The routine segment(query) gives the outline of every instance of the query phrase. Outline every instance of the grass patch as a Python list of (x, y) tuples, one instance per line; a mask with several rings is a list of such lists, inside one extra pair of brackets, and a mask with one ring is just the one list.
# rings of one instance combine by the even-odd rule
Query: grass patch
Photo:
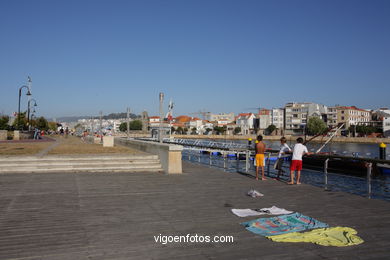
[(108, 147), (104, 147), (100, 144), (90, 144), (82, 142), (81, 138), (73, 136), (64, 137), (58, 136), (53, 137), (61, 143), (52, 149), (48, 154), (52, 155), (67, 154), (122, 154), (144, 154), (143, 152), (129, 148), (120, 146)]
[(51, 142), (39, 142), (35, 143), (1, 143), (0, 146), (0, 155), (34, 155), (38, 153), (46, 148), (53, 143)]

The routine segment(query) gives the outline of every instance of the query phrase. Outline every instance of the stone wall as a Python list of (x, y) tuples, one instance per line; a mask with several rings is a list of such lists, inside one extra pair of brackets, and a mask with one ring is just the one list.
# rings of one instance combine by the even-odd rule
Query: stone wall
[(7, 140), (8, 132), (7, 130), (0, 130), (0, 140)]
[(178, 174), (182, 173), (182, 153), (183, 147), (179, 145), (174, 145), (155, 142), (147, 141), (134, 140), (132, 139), (128, 140), (125, 138), (119, 138), (115, 138), (115, 143), (130, 147), (142, 151), (159, 156), (162, 168), (163, 168), (165, 173), (170, 174)]

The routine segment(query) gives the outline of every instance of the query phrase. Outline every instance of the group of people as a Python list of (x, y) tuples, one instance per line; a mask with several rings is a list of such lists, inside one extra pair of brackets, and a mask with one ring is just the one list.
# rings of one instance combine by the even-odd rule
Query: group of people
[[(287, 183), (291, 185), (294, 184), (295, 176), (295, 170), (297, 173), (296, 184), (301, 184), (300, 179), (301, 172), (302, 168), (302, 158), (305, 154), (308, 155), (310, 154), (307, 149), (307, 147), (303, 144), (303, 140), (300, 136), (297, 140), (297, 142), (292, 149), (287, 145), (287, 141), (285, 137), (282, 137), (280, 140), (281, 144), (278, 156), (278, 160), (275, 164), (277, 171), (278, 169), (277, 179), (279, 179), (282, 172), (282, 165), (284, 160), (283, 156), (286, 154), (292, 153), (292, 158), (290, 166), (290, 182)], [(264, 154), (266, 150), (266, 146), (261, 135), (257, 136), (257, 140), (255, 148), (256, 152), (255, 158), (256, 166), (256, 180), (260, 179), (259, 178), (259, 171), (261, 168), (261, 179), (266, 180), (264, 174), (265, 158)]]

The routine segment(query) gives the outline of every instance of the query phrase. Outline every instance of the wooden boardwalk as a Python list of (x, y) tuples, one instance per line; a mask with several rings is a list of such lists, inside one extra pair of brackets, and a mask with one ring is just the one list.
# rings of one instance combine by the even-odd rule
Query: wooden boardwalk
[[(82, 259), (98, 260), (151, 259), (351, 259), (390, 259), (390, 202), (369, 199), (349, 194), (337, 192), (326, 192), (319, 188), (309, 185), (291, 186), (272, 180), (262, 182), (237, 174), (188, 163), (184, 163), (184, 175), (166, 175), (154, 173), (60, 174), (6, 174), (0, 176), (0, 259), (56, 260), (61, 259), (75, 260)], [(277, 243), (247, 231), (239, 223), (254, 218), (238, 218), (230, 212), (230, 208), (254, 208), (269, 207), (273, 205), (299, 212), (327, 223), (331, 226), (348, 226), (356, 229), (365, 241), (362, 245), (341, 248), (320, 246), (308, 243)], [(234, 243), (173, 243), (165, 245), (154, 242), (154, 236), (165, 235), (228, 235), (234, 237)], [(260, 198), (249, 198), (245, 194), (252, 187), (266, 195)]]

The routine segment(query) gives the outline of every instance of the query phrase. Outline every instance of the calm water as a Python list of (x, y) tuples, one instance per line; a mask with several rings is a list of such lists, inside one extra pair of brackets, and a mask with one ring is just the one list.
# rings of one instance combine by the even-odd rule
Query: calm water
[[(333, 143), (331, 142), (320, 151), (322, 152), (331, 152), (347, 156), (351, 156), (355, 153), (358, 153), (358, 157), (379, 158), (379, 144), (373, 144), (351, 143)], [(280, 141), (263, 141), (269, 148), (278, 150), (280, 145)], [(314, 152), (321, 147), (322, 143), (317, 143), (309, 142), (307, 145), (309, 151)], [(212, 140), (218, 142), (231, 142), (247, 144), (249, 142), (245, 140), (225, 140)], [(387, 151), (387, 159), (390, 160), (390, 145), (388, 145)], [(291, 142), (287, 142), (290, 147), (294, 145), (296, 142)]]
[[(209, 165), (211, 167), (221, 168), (228, 172), (238, 172), (245, 173), (245, 161), (238, 161), (234, 158), (230, 158), (225, 160), (220, 156), (216, 155), (203, 154), (195, 151), (183, 150), (183, 157), (184, 160), (205, 165)], [(367, 196), (368, 192), (368, 183), (366, 178), (356, 177), (332, 173), (328, 173), (328, 189), (334, 191), (340, 191), (347, 192), (363, 196)], [(371, 180), (371, 187), (372, 193), (371, 197), (390, 201), (390, 177), (382, 177)], [(302, 182), (320, 187), (324, 187), (324, 173), (322, 172), (311, 170), (302, 170), (301, 179)], [(361, 149), (363, 147), (369, 151), (375, 148), (376, 145), (372, 146), (372, 145), (367, 146), (360, 144), (358, 146), (346, 144), (344, 144), (338, 147), (345, 147), (352, 148), (357, 147)], [(273, 162), (270, 162), (269, 171), (267, 167), (265, 169), (269, 177), (276, 177), (276, 172), (273, 168)], [(289, 170), (288, 169), (289, 163), (285, 163), (284, 175), (281, 179), (287, 181), (289, 178), (288, 174)], [(255, 172), (255, 168), (252, 161), (251, 161), (248, 173), (249, 175), (254, 176)], [(268, 142), (269, 146), (273, 145), (277, 148), (277, 142), (273, 143)], [(310, 149), (315, 148), (315, 146), (308, 148)]]

